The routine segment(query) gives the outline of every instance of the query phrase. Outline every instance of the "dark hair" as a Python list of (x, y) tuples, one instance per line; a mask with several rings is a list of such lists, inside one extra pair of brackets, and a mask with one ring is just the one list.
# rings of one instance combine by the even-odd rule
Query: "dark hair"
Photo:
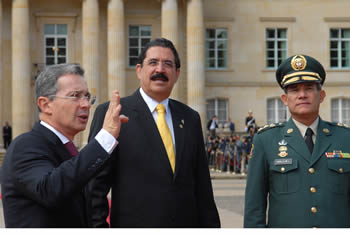
[(159, 47), (168, 48), (172, 51), (175, 58), (175, 63), (176, 69), (179, 69), (181, 65), (180, 63), (180, 59), (177, 51), (175, 47), (171, 41), (167, 39), (163, 38), (156, 38), (145, 45), (138, 58), (138, 64), (140, 64), (142, 68), (143, 64), (143, 62), (146, 56), (146, 54), (149, 48), (154, 47)]
[[(319, 83), (315, 83), (316, 85), (316, 87), (317, 91), (321, 91), (322, 87), (323, 86)], [(287, 86), (283, 88), (285, 94), (287, 94), (287, 90), (289, 86)]]

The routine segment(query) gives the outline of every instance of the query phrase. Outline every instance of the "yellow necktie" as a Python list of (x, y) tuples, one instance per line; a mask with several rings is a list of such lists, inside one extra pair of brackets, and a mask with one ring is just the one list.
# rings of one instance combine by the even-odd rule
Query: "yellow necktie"
[(159, 131), (169, 159), (173, 171), (174, 173), (175, 167), (175, 155), (173, 143), (171, 134), (165, 118), (165, 108), (163, 104), (158, 104), (156, 108), (157, 113), (158, 111), (157, 122), (157, 126)]

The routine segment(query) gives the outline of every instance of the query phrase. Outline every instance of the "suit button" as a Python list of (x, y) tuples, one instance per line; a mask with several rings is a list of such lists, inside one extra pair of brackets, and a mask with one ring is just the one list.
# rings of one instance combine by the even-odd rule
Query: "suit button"
[(283, 166), (281, 169), (281, 172), (285, 172), (285, 168)]
[(310, 187), (310, 192), (315, 193), (317, 191), (315, 187)]
[(313, 174), (315, 171), (315, 169), (313, 168), (309, 168), (308, 170), (310, 174)]
[(339, 173), (343, 173), (343, 168), (339, 168)]
[(317, 208), (316, 207), (312, 207), (311, 210), (312, 213), (317, 213)]

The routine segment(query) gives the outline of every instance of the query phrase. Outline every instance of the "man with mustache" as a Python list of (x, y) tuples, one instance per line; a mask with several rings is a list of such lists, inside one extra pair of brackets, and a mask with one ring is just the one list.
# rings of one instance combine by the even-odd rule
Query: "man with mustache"
[[(122, 126), (121, 133), (118, 139), (119, 145), (113, 153), (113, 160), (109, 165), (108, 170), (104, 170), (91, 184), (91, 221), (94, 227), (108, 227), (106, 220), (109, 210), (107, 198), (108, 191), (112, 188), (111, 197), (112, 195), (110, 223), (111, 227), (220, 227), (220, 222), (213, 195), (199, 114), (189, 107), (175, 100), (169, 99), (170, 93), (180, 74), (180, 60), (177, 52), (171, 41), (161, 38), (149, 42), (139, 56), (139, 62), (136, 67), (136, 72), (141, 87), (130, 96), (121, 99), (122, 113), (129, 117), (129, 122)], [(100, 131), (107, 108), (111, 104), (107, 102), (97, 107), (91, 127), (90, 140)]]
[(111, 158), (111, 153), (118, 143), (116, 139), (119, 135), (121, 123), (127, 122), (127, 117), (118, 115), (121, 109), (119, 93), (115, 90), (103, 123), (103, 128), (79, 153), (73, 143), (74, 136), (85, 129), (88, 120), (90, 107), (95, 102), (95, 97), (91, 97), (84, 76), (84, 71), (77, 63), (48, 66), (38, 77), (35, 82), (35, 93), (41, 122), (36, 123), (31, 131), (18, 136), (11, 144), (5, 156), (2, 168), (2, 198), (5, 223), (6, 227), (18, 228), (23, 227), (65, 228), (80, 227), (88, 227), (88, 219), (86, 209), (86, 201), (85, 186), (91, 178), (104, 168)]
[[(288, 122), (267, 125), (260, 129), (254, 137), (246, 187), (244, 221), (244, 227), (250, 228), (255, 227), (271, 227), (282, 228), (286, 227), (301, 228), (321, 227), (332, 228), (339, 227), (343, 228), (350, 227), (350, 146), (349, 142), (350, 136), (350, 130), (347, 125), (339, 123), (333, 123), (322, 120), (319, 115), (320, 106), (326, 95), (322, 87), (326, 77), (324, 68), (316, 59), (305, 55), (296, 55), (288, 58), (280, 65), (276, 72), (276, 80), (284, 91), (280, 98), (292, 114)], [(268, 206), (268, 219), (265, 215)]]

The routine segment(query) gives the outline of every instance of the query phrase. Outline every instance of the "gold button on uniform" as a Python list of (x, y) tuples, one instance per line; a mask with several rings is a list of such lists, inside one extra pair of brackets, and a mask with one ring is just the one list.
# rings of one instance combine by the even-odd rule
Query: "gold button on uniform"
[(315, 169), (313, 168), (309, 168), (308, 170), (310, 174), (313, 174), (315, 171)]
[(281, 169), (281, 172), (284, 172), (285, 170), (285, 168), (283, 166)]
[(312, 213), (316, 213), (317, 212), (317, 208), (316, 207), (312, 207), (311, 210)]
[(339, 173), (343, 173), (343, 168), (339, 168)]
[(310, 192), (315, 193), (317, 191), (315, 187), (310, 187)]

